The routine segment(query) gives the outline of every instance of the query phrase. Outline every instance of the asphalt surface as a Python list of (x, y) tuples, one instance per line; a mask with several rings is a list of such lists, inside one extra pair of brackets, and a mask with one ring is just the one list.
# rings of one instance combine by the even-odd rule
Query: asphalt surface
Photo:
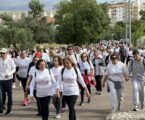
[[(107, 87), (103, 88), (103, 91), (101, 95), (97, 95), (96, 96), (94, 87), (92, 85), (92, 92), (91, 103), (88, 104), (87, 102), (87, 98), (85, 99), (86, 101), (84, 104), (84, 106), (79, 106), (80, 96), (76, 104), (76, 110), (77, 120), (105, 120), (105, 118), (111, 113), (111, 109), (110, 96), (108, 92), (107, 94)], [(1, 120), (41, 120), (41, 117), (37, 117), (36, 114), (37, 114), (36, 103), (34, 102), (30, 102), (32, 103), (27, 106), (22, 106), (23, 95), (22, 88), (17, 83), (17, 88), (13, 89), (13, 109), (10, 115), (4, 116), (6, 115), (1, 116), (0, 119)], [(124, 97), (123, 107), (121, 111), (128, 111), (132, 110), (132, 99), (131, 86), (131, 82), (126, 82), (125, 88)], [(51, 102), (50, 109), (50, 113), (49, 120), (55, 120), (55, 110), (53, 105)], [(61, 114), (61, 119), (59, 120), (68, 120), (68, 108), (66, 112)]]

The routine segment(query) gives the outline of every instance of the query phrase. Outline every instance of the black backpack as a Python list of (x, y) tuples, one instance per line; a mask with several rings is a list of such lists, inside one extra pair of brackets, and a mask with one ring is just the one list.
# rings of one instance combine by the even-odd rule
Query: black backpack
[[(66, 67), (62, 68), (61, 72), (62, 80), (63, 82), (64, 78), (63, 80), (63, 75), (65, 68)], [(75, 72), (77, 76), (77, 81), (79, 79), (78, 72), (75, 66), (74, 68)]]

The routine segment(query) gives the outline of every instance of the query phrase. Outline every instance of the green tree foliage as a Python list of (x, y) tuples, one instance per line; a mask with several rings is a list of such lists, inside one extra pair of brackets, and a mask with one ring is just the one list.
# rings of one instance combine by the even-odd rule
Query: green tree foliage
[(113, 29), (114, 33), (114, 36), (113, 36), (115, 40), (118, 40), (126, 38), (125, 37), (125, 35), (126, 27), (124, 22), (117, 22), (114, 27), (114, 31)]
[(42, 13), (45, 11), (43, 9), (44, 5), (39, 2), (41, 1), (37, 0), (31, 0), (31, 2), (29, 4), (30, 11), (29, 12), (34, 18), (42, 16)]
[(1, 46), (5, 46), (10, 47), (10, 45), (12, 45), (16, 48), (24, 49), (27, 48), (33, 48), (32, 45), (33, 47), (35, 43), (44, 43), (51, 42), (49, 32), (51, 27), (47, 20), (47, 17), (44, 17), (43, 14), (43, 6), (45, 6), (38, 1), (40, 0), (31, 0), (31, 1), (29, 4), (30, 11), (28, 16), (26, 16), (23, 14), (22, 13), (22, 18), (18, 20), (13, 20), (12, 17), (9, 16), (5, 14), (0, 15), (0, 17), (3, 21), (2, 25), (0, 27), (0, 42)]
[(97, 5), (96, 0), (73, 0), (67, 1), (69, 0), (63, 0), (57, 7), (57, 13), (55, 17), (56, 19), (56, 24), (58, 25), (57, 30), (57, 36), (59, 40), (59, 42), (64, 43), (73, 43), (81, 45), (82, 44), (96, 42), (96, 41), (106, 36), (102, 35), (105, 32), (109, 25), (110, 20), (107, 14), (107, 5), (105, 4), (98, 4)]

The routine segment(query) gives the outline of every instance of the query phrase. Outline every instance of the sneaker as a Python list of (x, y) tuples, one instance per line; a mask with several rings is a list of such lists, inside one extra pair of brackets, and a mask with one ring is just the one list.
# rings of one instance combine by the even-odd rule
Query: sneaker
[(82, 102), (78, 105), (80, 106), (84, 106), (84, 104)]
[(88, 98), (88, 103), (90, 103), (91, 102), (91, 98)]
[(24, 106), (28, 105), (27, 99), (24, 99), (23, 103), (23, 107)]
[(28, 98), (26, 98), (27, 104), (30, 104), (30, 99)]
[(132, 110), (136, 112), (137, 111), (139, 111), (139, 109), (135, 108)]
[(15, 82), (12, 87), (14, 90), (16, 87)]
[(20, 83), (20, 88), (22, 85), (20, 81)]
[(56, 117), (56, 119), (60, 119), (61, 118), (60, 114), (57, 114)]

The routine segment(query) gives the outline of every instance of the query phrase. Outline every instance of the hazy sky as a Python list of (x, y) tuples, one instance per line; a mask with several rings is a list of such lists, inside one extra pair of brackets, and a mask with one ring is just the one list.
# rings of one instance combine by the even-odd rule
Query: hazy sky
[[(28, 2), (32, 1), (30, 0), (0, 0), (0, 10), (21, 10), (22, 9), (23, 10), (28, 9)], [(52, 9), (54, 5), (55, 5), (60, 1), (62, 0), (41, 0), (39, 1), (45, 5), (45, 9)], [(117, 1), (119, 0), (98, 0), (98, 2), (106, 2)]]

